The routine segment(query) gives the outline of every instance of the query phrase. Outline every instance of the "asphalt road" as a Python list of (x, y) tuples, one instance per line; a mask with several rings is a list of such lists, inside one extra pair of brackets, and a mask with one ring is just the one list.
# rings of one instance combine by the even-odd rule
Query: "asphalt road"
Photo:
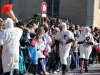
[[(100, 75), (100, 64), (95, 64), (94, 66), (90, 67), (88, 67), (89, 71), (90, 72), (86, 73), (85, 74), (84, 69), (82, 74), (79, 73), (79, 70), (76, 70), (70, 71), (67, 73), (65, 74), (67, 75)], [(61, 74), (62, 72), (61, 71), (56, 74), (51, 73), (48, 75), (63, 75)], [(32, 75), (31, 73), (30, 75)]]
[[(95, 64), (95, 65), (91, 67), (87, 67), (89, 68), (89, 72), (87, 73), (84, 72), (84, 69), (82, 74), (79, 73), (79, 70), (76, 70), (70, 71), (67, 73), (65, 74), (67, 75), (100, 75), (100, 64)], [(62, 74), (61, 70), (60, 72), (57, 72), (57, 74), (50, 73), (49, 75), (62, 75), (61, 72)], [(28, 75), (33, 75), (34, 74), (30, 74)], [(1, 75), (2, 75), (4, 74), (0, 74)], [(29, 74), (25, 74), (27, 75)]]

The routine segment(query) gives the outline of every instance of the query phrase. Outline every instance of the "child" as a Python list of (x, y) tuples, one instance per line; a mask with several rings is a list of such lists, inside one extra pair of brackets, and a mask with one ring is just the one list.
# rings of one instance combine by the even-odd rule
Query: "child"
[(32, 38), (34, 38), (34, 34), (31, 34), (30, 37), (31, 37), (29, 49), (30, 55), (30, 61), (29, 59), (30, 63), (30, 65), (31, 63), (33, 68), (34, 66), (34, 75), (37, 75), (37, 71), (38, 65), (37, 67), (38, 63), (38, 43)]
[(78, 50), (79, 45), (76, 43), (78, 43), (78, 39), (79, 38), (75, 37), (75, 40), (72, 45), (72, 49), (75, 59), (76, 65), (76, 69), (79, 65), (79, 61)]
[(54, 72), (52, 73), (56, 74), (58, 73), (54, 70), (56, 70), (57, 62), (57, 54), (56, 49), (56, 45), (54, 45), (52, 49), (51, 56), (51, 61), (49, 67), (49, 72)]

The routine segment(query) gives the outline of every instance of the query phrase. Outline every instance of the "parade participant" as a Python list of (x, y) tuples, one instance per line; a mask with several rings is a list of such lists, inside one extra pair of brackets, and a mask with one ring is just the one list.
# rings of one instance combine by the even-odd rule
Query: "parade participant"
[(19, 73), (18, 68), (19, 70), (19, 64), (18, 66), (19, 62), (19, 41), (22, 34), (22, 30), (20, 28), (14, 27), (14, 24), (12, 19), (11, 18), (7, 18), (7, 19), (3, 21), (4, 26), (5, 28), (0, 35), (0, 45), (3, 45), (2, 56), (2, 61), (3, 71), (5, 74), (6, 75), (10, 75), (10, 71), (11, 73), (13, 70), (13, 75), (19, 75), (18, 71)]
[(72, 31), (71, 33), (68, 29), (67, 31), (66, 25), (67, 24), (63, 23), (59, 25), (60, 31), (61, 32), (58, 32), (56, 36), (56, 40), (59, 41), (59, 46), (60, 54), (60, 58), (62, 66), (62, 75), (65, 75), (66, 71), (67, 59), (68, 58), (71, 47), (71, 42), (75, 41), (74, 40), (74, 35), (72, 33)]
[(87, 69), (88, 64), (88, 60), (92, 50), (92, 46), (94, 42), (94, 40), (92, 34), (90, 32), (90, 28), (86, 27), (85, 26), (83, 32), (78, 39), (78, 44), (80, 44), (80, 54), (81, 62), (80, 66), (81, 68), (80, 73), (82, 73), (82, 70), (84, 66), (84, 61), (85, 63), (85, 72), (88, 72), (88, 67)]

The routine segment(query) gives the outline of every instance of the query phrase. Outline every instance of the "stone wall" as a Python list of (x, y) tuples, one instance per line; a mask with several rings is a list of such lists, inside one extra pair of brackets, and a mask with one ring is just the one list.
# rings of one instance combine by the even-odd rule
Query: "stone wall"
[(94, 0), (87, 0), (87, 16), (86, 25), (89, 26), (93, 26), (94, 13)]
[(84, 25), (85, 27), (86, 23), (87, 9), (87, 0), (60, 0), (60, 17), (69, 19), (70, 20), (76, 25), (79, 24), (77, 25), (82, 25), (83, 26)]
[[(68, 20), (72, 21), (76, 26), (77, 24), (83, 26), (89, 25), (87, 26), (95, 26), (100, 27), (99, 23), (100, 25), (100, 0), (60, 0), (60, 17), (63, 18), (70, 19)], [(16, 17), (18, 17), (18, 19), (22, 19), (24, 21), (32, 17), (33, 17), (34, 14), (39, 13), (41, 14), (41, 5), (44, 0), (0, 0), (0, 11), (1, 9), (4, 4), (12, 3), (14, 4), (13, 8), (14, 14), (15, 12)], [(1, 17), (4, 19), (8, 17), (6, 14), (0, 14), (0, 18)]]
[(8, 16), (4, 13), (1, 14), (1, 10), (3, 6), (4, 5), (10, 3), (10, 1), (8, 0), (0, 0), (0, 17), (3, 17), (1, 18), (6, 19)]
[(19, 3), (18, 7), (19, 5), (18, 13), (18, 17), (19, 19), (23, 19), (23, 21), (24, 21), (29, 18), (33, 17), (33, 15), (37, 13), (41, 13), (41, 5), (43, 1), (44, 0), (19, 0), (18, 5)]

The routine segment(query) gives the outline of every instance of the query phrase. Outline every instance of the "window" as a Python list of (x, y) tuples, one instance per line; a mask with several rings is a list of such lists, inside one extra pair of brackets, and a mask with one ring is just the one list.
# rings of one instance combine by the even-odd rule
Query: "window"
[(59, 10), (60, 0), (44, 0), (47, 4), (47, 15), (51, 17), (59, 17)]

